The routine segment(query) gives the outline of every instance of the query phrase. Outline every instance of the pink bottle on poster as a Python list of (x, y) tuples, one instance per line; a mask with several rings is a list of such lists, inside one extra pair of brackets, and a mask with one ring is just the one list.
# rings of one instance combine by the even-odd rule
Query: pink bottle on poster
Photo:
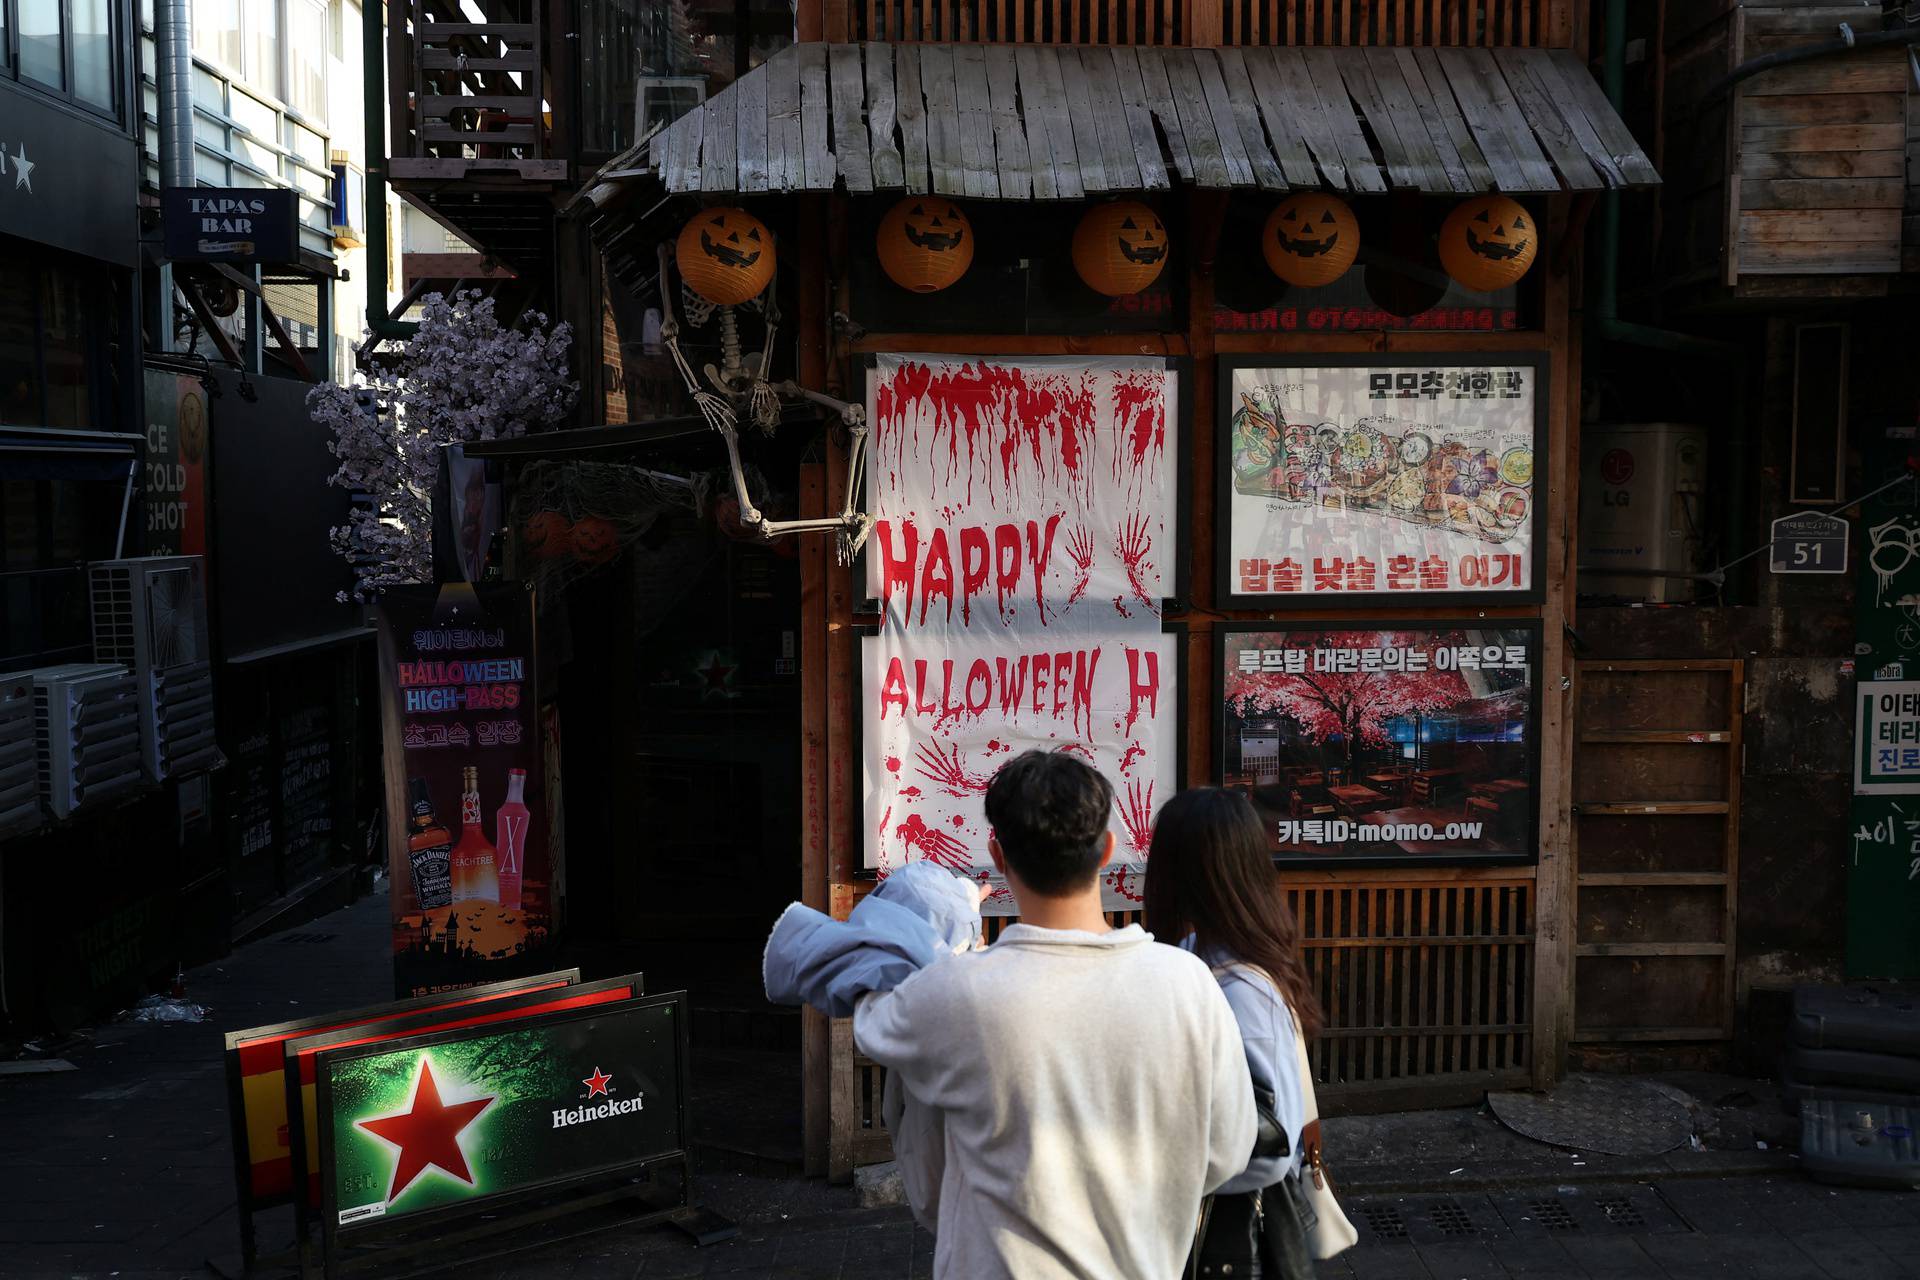
[(522, 907), (523, 862), (530, 815), (523, 799), (526, 772), (522, 769), (509, 769), (506, 799), (496, 813), (496, 841), (500, 906), (515, 911)]

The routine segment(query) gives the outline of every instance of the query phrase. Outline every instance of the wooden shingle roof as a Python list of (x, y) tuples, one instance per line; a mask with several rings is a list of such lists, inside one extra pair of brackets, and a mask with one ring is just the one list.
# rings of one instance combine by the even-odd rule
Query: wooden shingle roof
[(1660, 177), (1585, 67), (1571, 52), (1541, 49), (1294, 47), (1197, 48), (960, 44), (810, 44), (787, 48), (649, 140), (643, 164), (619, 176), (655, 176), (669, 192), (717, 195), (846, 189), (854, 193), (900, 191), (992, 200), (1065, 199), (1183, 185), (1219, 189), (1329, 188), (1345, 192), (1536, 193), (1654, 185)]

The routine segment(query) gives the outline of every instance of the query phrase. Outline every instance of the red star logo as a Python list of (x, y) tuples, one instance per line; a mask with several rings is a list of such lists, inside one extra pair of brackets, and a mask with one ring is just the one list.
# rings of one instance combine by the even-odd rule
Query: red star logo
[(471, 1186), (475, 1181), (458, 1140), (461, 1132), (496, 1100), (494, 1095), (444, 1105), (428, 1059), (423, 1056), (409, 1111), (355, 1122), (359, 1128), (396, 1148), (398, 1153), (387, 1201), (390, 1205), (429, 1167), (435, 1167)]
[(717, 652), (711, 656), (705, 667), (698, 669), (698, 673), (704, 677), (706, 690), (725, 692), (729, 678), (735, 669), (732, 665), (723, 664)]
[(592, 1075), (582, 1080), (588, 1089), (587, 1097), (600, 1096), (608, 1096), (608, 1086), (612, 1081), (613, 1077), (602, 1073), (596, 1065)]

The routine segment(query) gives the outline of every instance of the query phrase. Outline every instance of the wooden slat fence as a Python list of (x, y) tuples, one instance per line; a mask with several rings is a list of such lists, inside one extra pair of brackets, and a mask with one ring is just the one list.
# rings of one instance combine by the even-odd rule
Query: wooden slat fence
[(1567, 47), (1571, 37), (1570, 0), (851, 0), (849, 39), (906, 42), (953, 42), (1191, 46), (1234, 45), (1364, 45), (1518, 47)]
[[(1319, 1096), (1329, 1107), (1384, 1108), (1457, 1085), (1462, 1099), (1488, 1088), (1524, 1087), (1531, 1082), (1534, 884), (1527, 879), (1411, 883), (1287, 884), (1286, 896), (1300, 926), (1302, 949), (1326, 1017), (1326, 1027), (1310, 1049)], [(855, 1165), (887, 1159), (891, 1150), (880, 1115), (885, 1071), (854, 1051), (848, 1030), (836, 1042), (853, 1083), (849, 1115), (835, 1117), (836, 1136)], [(1012, 918), (988, 917), (986, 935), (995, 939)], [(1139, 920), (1138, 912), (1110, 916), (1116, 928)]]

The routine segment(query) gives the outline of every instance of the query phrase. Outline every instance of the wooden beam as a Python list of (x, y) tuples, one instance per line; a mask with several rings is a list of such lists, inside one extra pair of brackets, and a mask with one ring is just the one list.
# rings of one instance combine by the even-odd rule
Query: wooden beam
[(403, 279), (408, 282), (416, 280), (482, 279), (511, 279), (517, 276), (513, 270), (480, 253), (433, 253), (407, 252), (402, 255)]
[[(802, 573), (802, 752), (803, 820), (800, 898), (808, 905), (825, 912), (830, 906), (829, 833), (826, 813), (833, 800), (827, 781), (829, 750), (827, 691), (827, 591), (830, 572), (824, 538), (802, 539), (798, 547)], [(809, 1007), (802, 1010), (803, 1149), (805, 1170), (810, 1177), (827, 1174), (831, 1158), (835, 1063), (832, 1052), (832, 1028), (826, 1016)], [(799, 381), (808, 386), (824, 385), (828, 333), (824, 266), (818, 253), (799, 256), (795, 312)], [(796, 213), (802, 243), (818, 244), (825, 235), (825, 201), (801, 196)], [(803, 468), (802, 515), (819, 515), (828, 512), (826, 467)]]

